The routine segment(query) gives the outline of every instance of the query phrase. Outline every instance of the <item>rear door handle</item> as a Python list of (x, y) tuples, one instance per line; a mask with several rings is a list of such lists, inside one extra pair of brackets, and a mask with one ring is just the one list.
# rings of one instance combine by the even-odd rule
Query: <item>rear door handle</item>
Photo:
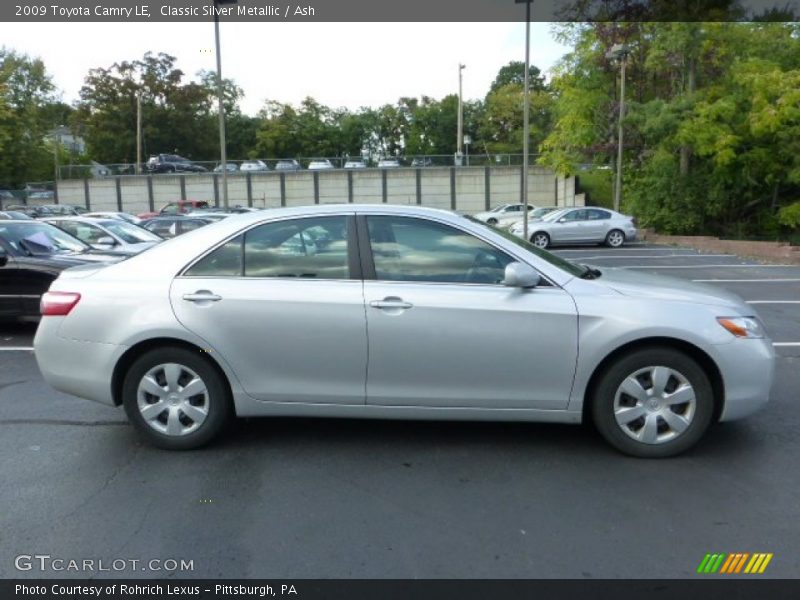
[(392, 297), (388, 297), (381, 300), (374, 300), (369, 303), (371, 307), (379, 309), (409, 309), (413, 307), (413, 304), (404, 301), (400, 298)]
[(192, 294), (184, 294), (182, 297), (183, 300), (191, 302), (216, 302), (222, 300), (222, 297), (207, 291), (201, 291), (196, 292)]

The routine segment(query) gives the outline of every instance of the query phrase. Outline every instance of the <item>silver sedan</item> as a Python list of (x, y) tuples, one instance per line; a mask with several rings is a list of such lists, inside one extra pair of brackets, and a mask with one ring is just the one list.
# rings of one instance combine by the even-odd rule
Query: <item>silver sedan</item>
[(695, 444), (713, 422), (734, 420), (751, 414), (767, 402), (773, 375), (774, 349), (753, 309), (732, 293), (676, 279), (570, 263), (509, 234), (449, 212), (426, 208), (373, 205), (329, 205), (264, 211), (234, 216), (168, 241), (118, 264), (66, 270), (42, 298), (42, 318), (34, 342), (37, 361), (46, 381), (60, 391), (123, 408), (140, 433), (157, 446), (172, 449), (196, 448), (218, 435), (232, 416), (277, 415), (413, 419), (541, 421), (569, 423), (591, 420), (609, 443), (626, 454), (643, 457), (674, 456)]
[[(597, 208), (571, 208), (550, 212), (540, 219), (528, 221), (528, 239), (538, 247), (544, 249), (552, 245), (593, 243), (604, 244), (615, 248), (636, 239), (637, 232), (632, 217), (607, 209)], [(522, 221), (511, 229), (512, 234), (522, 237), (524, 233)]]

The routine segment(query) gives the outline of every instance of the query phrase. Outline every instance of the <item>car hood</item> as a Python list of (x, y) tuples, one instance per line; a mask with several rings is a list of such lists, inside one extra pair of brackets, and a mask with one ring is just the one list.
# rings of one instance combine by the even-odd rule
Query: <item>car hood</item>
[(594, 267), (601, 271), (602, 275), (595, 281), (606, 286), (623, 295), (701, 304), (732, 307), (741, 309), (747, 306), (741, 297), (733, 293), (718, 287), (693, 282), (675, 277), (651, 274), (637, 270), (609, 267)]

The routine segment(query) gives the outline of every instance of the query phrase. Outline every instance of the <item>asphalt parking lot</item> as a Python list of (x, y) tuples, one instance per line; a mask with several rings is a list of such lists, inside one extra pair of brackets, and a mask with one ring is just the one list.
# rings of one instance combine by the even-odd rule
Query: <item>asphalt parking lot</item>
[[(800, 576), (800, 510), (797, 459), (800, 454), (800, 410), (800, 266), (766, 265), (732, 255), (702, 254), (687, 249), (636, 244), (617, 249), (590, 247), (557, 249), (555, 253), (579, 262), (666, 274), (725, 287), (741, 295), (762, 317), (778, 353), (776, 380), (768, 409), (748, 420), (715, 426), (700, 445), (684, 456), (659, 462), (627, 458), (613, 451), (588, 427), (535, 424), (380, 422), (338, 420), (268, 419), (240, 421), (220, 443), (196, 452), (169, 453), (141, 444), (121, 411), (53, 392), (41, 379), (30, 349), (34, 326), (0, 328), (0, 463), (4, 479), (0, 491), (0, 577), (100, 577), (439, 578), (691, 578), (706, 553), (767, 552), (775, 554), (763, 577), (790, 578)], [(42, 553), (67, 560), (192, 560), (193, 571), (152, 571), (140, 565), (106, 573), (17, 571), (16, 556)]]

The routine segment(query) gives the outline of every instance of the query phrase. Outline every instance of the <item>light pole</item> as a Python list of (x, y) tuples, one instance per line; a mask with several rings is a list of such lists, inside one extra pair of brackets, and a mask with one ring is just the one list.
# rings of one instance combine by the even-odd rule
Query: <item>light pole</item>
[(616, 180), (614, 194), (614, 210), (619, 212), (621, 203), (622, 181), (623, 137), (623, 126), (625, 94), (625, 76), (627, 57), (630, 52), (630, 48), (622, 44), (616, 44), (604, 55), (610, 60), (619, 60), (620, 64), (620, 100), (618, 120), (618, 142), (616, 172)]
[[(225, 124), (224, 100), (222, 75), (219, 24), (219, 16), (218, 11), (214, 11), (217, 81), (218, 110), (219, 126), (220, 148), (220, 160), (222, 172), (223, 186), (223, 205), (225, 209), (229, 209), (228, 188)], [(227, 5), (236, 4), (238, 0), (214, 0), (215, 8), (221, 5)]]
[(463, 135), (463, 111), (462, 88), (462, 72), (466, 65), (459, 63), (459, 87), (458, 104), (457, 129), (456, 165), (461, 166)]
[(142, 134), (142, 121), (141, 98), (141, 91), (138, 91), (136, 95), (137, 105), (137, 122), (136, 145), (136, 166), (135, 171), (136, 175), (141, 174), (142, 154), (141, 156)]
[(523, 144), (523, 166), (522, 189), (523, 213), (523, 239), (528, 240), (528, 198), (529, 132), (529, 94), (530, 30), (531, 8), (533, 0), (515, 0), (515, 3), (525, 3), (526, 7), (526, 27), (524, 87)]

